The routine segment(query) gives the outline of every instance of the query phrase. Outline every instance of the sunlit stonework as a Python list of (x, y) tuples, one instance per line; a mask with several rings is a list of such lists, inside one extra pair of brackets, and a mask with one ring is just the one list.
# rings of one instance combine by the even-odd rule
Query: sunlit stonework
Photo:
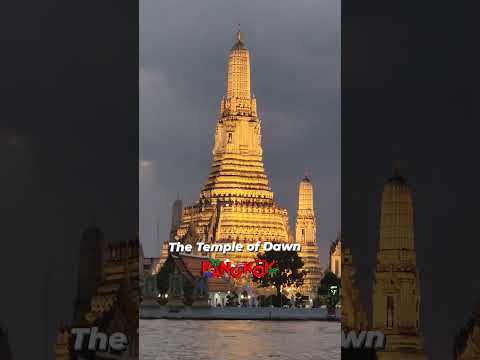
[(377, 264), (373, 294), (373, 328), (384, 332), (387, 338), (387, 345), (385, 351), (378, 352), (379, 359), (425, 359), (423, 349), (423, 338), (421, 334), (419, 322), (420, 314), (420, 289), (419, 278), (416, 266), (416, 254), (414, 236), (413, 211), (411, 187), (396, 169), (394, 176), (385, 183), (382, 199), (379, 247), (377, 253)]
[[(236, 42), (229, 53), (228, 67), (227, 94), (221, 99), (220, 112), (216, 127), (211, 170), (197, 203), (184, 209), (181, 223), (177, 231), (176, 238), (183, 242), (230, 243), (234, 241), (244, 244), (267, 241), (278, 242), (289, 242), (293, 240), (289, 235), (288, 214), (287, 210), (278, 206), (275, 202), (263, 164), (261, 138), (261, 121), (258, 116), (255, 97), (251, 94), (250, 79), (250, 62), (249, 53), (238, 31)], [(243, 251), (224, 255), (218, 253), (213, 256), (222, 259), (228, 258), (234, 263), (238, 263), (252, 261), (256, 253)], [(188, 240), (184, 237), (190, 232)]]
[(316, 221), (313, 198), (314, 195), (313, 186), (309, 178), (307, 176), (300, 182), (299, 189), (299, 196), (296, 223), (296, 242), (301, 244), (301, 250), (299, 254), (304, 262), (304, 269), (307, 273), (302, 290), (303, 294), (309, 294), (314, 298), (319, 286), (322, 276), (318, 251), (316, 232)]

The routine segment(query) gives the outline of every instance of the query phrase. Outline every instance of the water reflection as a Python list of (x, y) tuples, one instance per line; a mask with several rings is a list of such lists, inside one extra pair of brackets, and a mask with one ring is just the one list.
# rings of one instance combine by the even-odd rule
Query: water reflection
[(305, 321), (285, 321), (217, 320), (213, 321), (203, 320), (140, 320), (140, 360), (210, 360), (255, 358), (257, 360), (269, 359), (282, 360), (333, 360), (340, 359), (340, 324), (331, 322)]

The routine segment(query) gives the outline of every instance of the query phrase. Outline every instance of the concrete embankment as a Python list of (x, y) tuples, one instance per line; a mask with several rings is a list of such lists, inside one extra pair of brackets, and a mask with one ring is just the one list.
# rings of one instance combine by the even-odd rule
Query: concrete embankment
[(335, 319), (330, 319), (327, 315), (326, 309), (316, 308), (309, 309), (303, 308), (267, 308), (257, 307), (239, 308), (235, 307), (213, 308), (193, 308), (187, 307), (175, 310), (172, 310), (167, 307), (156, 305), (141, 305), (139, 310), (141, 319), (160, 319), (221, 320), (292, 320), (339, 321), (341, 311), (337, 308), (337, 314)]

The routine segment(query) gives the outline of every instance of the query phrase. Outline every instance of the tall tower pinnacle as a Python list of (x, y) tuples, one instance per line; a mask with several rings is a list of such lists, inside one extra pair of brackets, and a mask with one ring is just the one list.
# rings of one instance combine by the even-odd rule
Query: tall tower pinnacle
[(177, 196), (177, 199), (173, 202), (172, 209), (171, 229), (170, 232), (170, 242), (174, 242), (175, 240), (175, 235), (177, 230), (181, 223), (182, 218), (183, 206), (182, 200), (179, 199), (179, 196)]
[(306, 294), (311, 294), (314, 298), (322, 276), (318, 251), (316, 232), (316, 220), (313, 202), (313, 186), (309, 177), (305, 176), (299, 185), (298, 204), (298, 208), (296, 222), (296, 242), (301, 244), (300, 256), (304, 262), (304, 269), (307, 273), (304, 283), (303, 289)]
[(414, 241), (414, 234), (413, 211), (412, 198), (411, 189), (406, 180), (401, 174), (397, 166), (396, 166), (392, 177), (386, 182), (382, 196), (380, 230), (380, 239), (379, 250), (385, 250), (398, 249), (415, 250)]
[[(263, 163), (261, 137), (261, 120), (257, 115), (255, 98), (251, 95), (250, 72), (250, 54), (245, 45), (242, 33), (237, 32), (235, 42), (228, 55), (227, 90), (226, 95), (222, 97), (219, 116), (216, 124), (214, 145), (212, 151), (213, 159), (209, 175), (201, 192), (199, 201), (193, 205), (184, 207), (180, 225), (174, 237), (183, 243), (196, 238), (211, 243), (233, 242), (244, 243), (272, 241), (279, 242), (289, 242), (291, 238), (288, 220), (288, 211), (276, 204)], [(235, 264), (249, 262), (255, 258), (256, 254), (247, 250), (228, 254), (229, 260)], [(215, 258), (225, 258), (226, 254), (214, 253)]]
[(240, 30), (240, 24), (238, 24), (237, 37), (237, 41), (241, 41), (241, 36), (242, 34)]

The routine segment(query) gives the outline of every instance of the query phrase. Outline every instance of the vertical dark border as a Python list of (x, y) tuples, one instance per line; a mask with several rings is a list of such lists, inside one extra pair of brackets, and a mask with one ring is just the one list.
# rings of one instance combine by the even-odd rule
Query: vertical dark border
[(357, 270), (357, 280), (364, 301), (369, 305), (375, 262), (375, 253), (379, 238), (380, 200), (384, 182), (392, 173), (394, 161), (399, 161), (402, 173), (413, 187), (417, 260), (421, 282), (421, 322), (427, 353), (433, 359), (451, 359), (457, 331), (466, 324), (476, 301), (480, 301), (480, 289), (477, 278), (480, 249), (475, 239), (479, 197), (478, 184), (480, 173), (477, 166), (470, 165), (477, 162), (478, 106), (478, 51), (475, 47), (474, 9), (461, 1), (454, 4), (406, 2), (371, 2), (342, 0), (342, 228), (345, 246), (350, 247)]
[[(3, 100), (0, 109), (0, 158), (3, 168), (0, 179), (3, 194), (0, 209), (2, 221), (2, 240), (0, 255), (0, 275), (4, 288), (1, 299), (0, 327), (8, 329), (8, 341), (14, 358), (52, 359), (59, 324), (71, 325), (76, 294), (80, 243), (84, 230), (94, 224), (101, 229), (107, 242), (118, 243), (133, 240), (138, 236), (138, 44), (139, 20), (138, 1), (92, 1), (70, 2), (48, 1), (4, 4), (0, 10), (0, 41), (3, 47), (0, 62), (0, 95)], [(138, 322), (131, 325), (138, 329)]]

